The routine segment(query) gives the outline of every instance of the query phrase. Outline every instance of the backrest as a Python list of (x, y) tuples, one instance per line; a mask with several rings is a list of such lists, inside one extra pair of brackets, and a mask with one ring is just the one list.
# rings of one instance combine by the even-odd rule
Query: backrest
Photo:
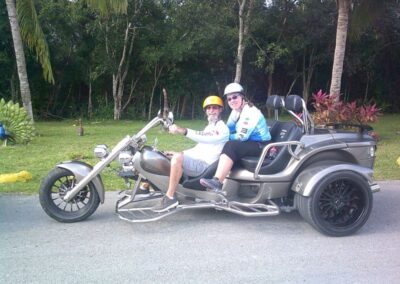
[[(268, 97), (266, 103), (267, 108), (270, 108), (274, 110), (274, 118), (276, 122), (279, 118), (279, 110), (284, 107), (284, 103), (285, 105), (283, 98), (277, 95), (272, 95)], [(272, 122), (271, 126), (273, 124)]]
[(274, 111), (274, 120), (270, 121), (268, 121), (269, 129), (269, 130), (271, 134), (277, 132), (273, 129), (278, 128), (281, 122), (279, 120), (279, 110), (283, 108), (284, 106), (284, 102), (283, 98), (277, 95), (272, 95), (268, 97), (266, 103), (267, 108), (273, 109)]
[[(278, 125), (273, 129), (274, 133), (271, 133), (272, 138), (271, 142), (276, 143), (274, 142), (295, 141), (299, 141), (302, 135), (302, 129), (293, 122), (278, 122)], [(278, 153), (275, 159), (267, 163), (260, 168), (259, 174), (273, 174), (282, 171), (287, 165), (291, 157), (287, 146), (279, 146), (278, 149)]]
[[(276, 143), (276, 142), (293, 141), (299, 141), (301, 137), (303, 132), (301, 127), (299, 127), (294, 121), (284, 122), (277, 121), (270, 127), (271, 138), (271, 142)], [(287, 146), (278, 147), (278, 153), (274, 160), (269, 161), (262, 166), (258, 174), (273, 174), (282, 171), (287, 165), (291, 157)], [(303, 112), (303, 101), (300, 96), (294, 95), (288, 95), (283, 104), (286, 109), (290, 112), (297, 114)]]
[(290, 95), (286, 97), (285, 102), (285, 108), (290, 111), (292, 111), (295, 113), (301, 113), (303, 110), (303, 100), (300, 96), (296, 95)]

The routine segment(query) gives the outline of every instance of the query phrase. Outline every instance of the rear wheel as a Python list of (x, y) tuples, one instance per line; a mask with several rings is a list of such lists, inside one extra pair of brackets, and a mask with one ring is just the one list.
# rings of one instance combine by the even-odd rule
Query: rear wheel
[(93, 214), (99, 205), (100, 201), (99, 197), (94, 185), (91, 182), (81, 190), (68, 202), (64, 201), (63, 198), (77, 183), (75, 176), (68, 170), (61, 168), (54, 168), (48, 175), (41, 184), (39, 195), (40, 203), (45, 212), (54, 219), (60, 222), (76, 222), (84, 220)]
[(315, 187), (310, 197), (306, 197), (299, 194), (295, 194), (295, 203), (301, 216), (319, 231), (325, 234), (333, 236), (344, 236), (352, 234), (361, 228), (368, 219), (371, 212), (373, 199), (369, 185), (363, 177), (356, 173), (349, 171), (342, 171), (329, 174), (320, 181)]

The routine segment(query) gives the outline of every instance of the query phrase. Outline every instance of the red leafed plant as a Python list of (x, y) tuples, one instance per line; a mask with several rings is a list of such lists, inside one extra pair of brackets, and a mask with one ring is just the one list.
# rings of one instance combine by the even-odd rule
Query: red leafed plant
[[(312, 104), (315, 110), (312, 116), (316, 124), (323, 125), (330, 123), (359, 124), (364, 125), (376, 122), (381, 113), (379, 108), (377, 108), (376, 104), (364, 105), (358, 106), (356, 101), (350, 102), (345, 102), (341, 100), (340, 95), (330, 95), (320, 90), (311, 96), (313, 100)], [(377, 133), (370, 133), (373, 137), (378, 138)]]
[(330, 95), (320, 90), (311, 96), (313, 100), (312, 104), (316, 111), (312, 115), (316, 124), (340, 123), (357, 124), (362, 124), (373, 123), (377, 121), (379, 114), (381, 116), (380, 109), (376, 107), (376, 104), (358, 106), (356, 101), (350, 102), (345, 102), (340, 99), (340, 95)]

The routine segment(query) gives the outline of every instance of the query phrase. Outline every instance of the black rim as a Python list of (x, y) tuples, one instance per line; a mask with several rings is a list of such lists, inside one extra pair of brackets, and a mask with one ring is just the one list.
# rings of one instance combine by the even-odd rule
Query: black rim
[(344, 179), (340, 179), (329, 184), (321, 193), (318, 203), (318, 207), (320, 216), (324, 221), (337, 228), (343, 228), (355, 223), (365, 211), (366, 207), (366, 198), (361, 187), (352, 181)]
[(64, 201), (63, 198), (69, 190), (70, 191), (76, 184), (76, 180), (74, 176), (64, 176), (57, 179), (54, 183), (52, 187), (50, 192), (53, 203), (58, 209), (67, 212), (76, 212), (84, 208), (89, 202), (91, 198), (91, 193), (88, 186), (84, 187), (75, 197), (68, 202)]

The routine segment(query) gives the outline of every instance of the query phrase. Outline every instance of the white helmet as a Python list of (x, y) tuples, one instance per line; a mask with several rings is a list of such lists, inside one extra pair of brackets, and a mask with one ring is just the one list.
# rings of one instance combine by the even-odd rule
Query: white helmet
[(244, 89), (243, 88), (240, 84), (236, 83), (229, 83), (225, 88), (224, 92), (224, 96), (233, 93), (239, 93), (243, 94), (244, 93)]

